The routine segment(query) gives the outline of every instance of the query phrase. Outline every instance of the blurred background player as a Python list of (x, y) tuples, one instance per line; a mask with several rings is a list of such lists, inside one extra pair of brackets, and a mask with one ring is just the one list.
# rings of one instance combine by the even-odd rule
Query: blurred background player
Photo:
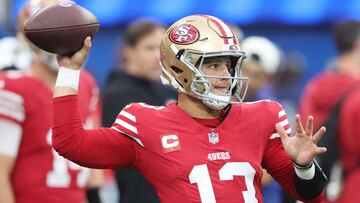
[[(160, 84), (159, 82), (161, 71), (159, 62), (160, 58), (160, 43), (165, 30), (160, 24), (147, 20), (141, 20), (133, 23), (128, 26), (124, 33), (123, 48), (118, 55), (121, 59), (117, 68), (110, 73), (108, 80), (103, 93), (103, 123), (105, 127), (110, 127), (118, 114), (127, 104), (135, 102), (143, 102), (152, 105), (161, 106), (171, 99), (176, 99), (176, 92)], [(147, 203), (160, 202), (154, 190), (140, 173), (131, 168), (126, 168), (116, 171), (116, 178), (120, 196), (120, 203), (140, 203), (147, 202)]]
[(264, 37), (256, 36), (251, 36), (244, 39), (241, 44), (242, 45), (242, 49), (246, 54), (248, 58), (244, 62), (244, 70), (243, 74), (251, 79), (251, 81), (248, 88), (246, 100), (251, 101), (266, 99), (272, 100), (276, 99), (274, 94), (274, 90), (273, 84), (274, 76), (279, 68), (280, 67), (281, 55), (280, 49), (272, 42), (268, 39)]
[[(23, 36), (22, 31), (25, 20), (41, 8), (57, 1), (29, 1), (22, 9), (18, 16), (18, 38), (11, 38), (12, 45), (4, 46), (6, 50), (0, 51), (8, 54), (7, 59), (12, 59), (2, 65), (4, 69), (23, 69), (22, 71), (10, 70), (1, 71), (0, 80), (0, 127), (1, 131), (0, 138), (0, 203), (26, 203), (57, 202), (80, 203), (84, 202), (87, 194), (90, 203), (100, 202), (99, 189), (102, 183), (102, 171), (87, 169), (71, 162), (58, 155), (51, 146), (51, 131), (50, 127), (52, 90), (54, 86), (57, 73), (57, 66), (56, 56), (45, 52), (30, 44)], [(80, 81), (81, 102), (84, 106), (81, 110), (81, 115), (85, 122), (86, 127), (98, 127), (100, 123), (100, 113), (98, 91), (95, 81), (88, 73), (83, 72)], [(18, 53), (31, 53), (31, 57), (19, 57)], [(27, 63), (31, 64), (31, 68), (18, 65)], [(9, 45), (9, 41), (5, 42)]]
[[(336, 184), (332, 173), (330, 177), (330, 182), (327, 189), (327, 196), (329, 200), (337, 199), (337, 202), (344, 203), (357, 202), (360, 198), (359, 188), (360, 182), (360, 129), (359, 131), (360, 120), (360, 25), (359, 21), (347, 21), (335, 25), (333, 29), (333, 35), (336, 47), (339, 55), (336, 61), (333, 61), (331, 68), (321, 73), (311, 80), (307, 85), (299, 107), (303, 116), (313, 114), (316, 118), (314, 125), (315, 129), (328, 122), (334, 114), (336, 121), (331, 129), (332, 132), (328, 131), (326, 136), (331, 137), (335, 147), (328, 151), (340, 151), (338, 156), (329, 157), (334, 160), (340, 158), (343, 170), (342, 174)], [(338, 185), (330, 185), (333, 183)]]

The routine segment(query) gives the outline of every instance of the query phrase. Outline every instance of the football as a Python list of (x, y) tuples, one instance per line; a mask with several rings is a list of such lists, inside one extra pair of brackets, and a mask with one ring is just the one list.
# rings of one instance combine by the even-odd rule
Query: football
[(60, 2), (54, 5), (49, 6), (42, 9), (29, 18), (25, 23), (24, 32), (27, 38), (38, 47), (48, 52), (63, 55), (71, 55), (80, 49), (83, 45), (84, 39), (88, 36), (94, 37), (99, 29), (99, 23), (96, 17), (89, 11), (73, 2), (65, 1), (67, 2)]

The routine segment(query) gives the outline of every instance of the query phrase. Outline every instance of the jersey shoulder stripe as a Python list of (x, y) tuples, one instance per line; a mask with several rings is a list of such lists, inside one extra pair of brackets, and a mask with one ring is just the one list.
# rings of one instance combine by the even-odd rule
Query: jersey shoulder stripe
[(15, 92), (8, 90), (4, 89), (0, 89), (0, 115), (11, 118), (12, 119), (19, 123), (24, 122), (25, 118), (24, 100), (22, 96), (19, 94)]

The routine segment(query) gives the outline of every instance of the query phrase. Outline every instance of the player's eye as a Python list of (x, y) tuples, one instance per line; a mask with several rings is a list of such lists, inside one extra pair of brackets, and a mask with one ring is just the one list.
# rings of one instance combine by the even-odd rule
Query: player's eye
[(218, 65), (216, 64), (211, 64), (207, 67), (210, 69), (214, 69), (218, 68)]
[(214, 62), (213, 62), (211, 63), (210, 63), (207, 65), (205, 67), (210, 70), (220, 70), (225, 69), (229, 70), (230, 66), (231, 68), (231, 63)]

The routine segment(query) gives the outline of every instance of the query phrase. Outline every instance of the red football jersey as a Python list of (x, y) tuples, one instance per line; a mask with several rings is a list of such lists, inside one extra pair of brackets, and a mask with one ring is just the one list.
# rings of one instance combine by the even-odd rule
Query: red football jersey
[[(39, 80), (16, 71), (8, 71), (0, 75), (1, 88), (0, 89), (0, 117), (10, 120), (19, 124), (22, 129), (22, 133), (21, 140), (11, 177), (12, 184), (15, 197), (17, 203), (33, 203), (50, 202), (55, 203), (59, 202), (76, 203), (82, 203), (85, 199), (85, 188), (89, 175), (89, 170), (67, 160), (60, 156), (52, 149), (51, 142), (52, 96), (52, 91)], [(89, 121), (91, 116), (98, 120), (99, 115), (96, 114), (98, 105), (98, 98), (96, 85), (90, 75), (86, 73), (82, 73), (80, 79), (79, 93), (80, 97), (79, 101), (82, 105), (80, 112), (83, 121)]]
[(174, 103), (164, 107), (155, 107), (140, 103), (127, 106), (119, 114), (112, 128), (131, 137), (138, 142), (134, 165), (154, 186), (163, 202), (262, 202), (261, 187), (262, 167), (264, 167), (287, 189), (294, 194), (293, 179), (294, 170), (291, 161), (285, 153), (278, 135), (274, 127), (279, 122), (290, 132), (289, 124), (285, 112), (279, 104), (269, 101), (253, 102), (239, 105), (233, 105), (224, 121), (217, 127), (212, 129), (204, 126), (197, 122)]
[[(191, 117), (174, 103), (170, 104), (165, 107), (156, 107), (139, 103), (126, 106), (119, 114), (112, 128), (104, 128), (92, 130), (83, 130), (80, 121), (79, 116), (73, 109), (78, 107), (76, 94), (54, 98), (53, 139), (53, 146), (62, 155), (77, 163), (87, 166), (101, 168), (116, 168), (126, 166), (137, 168), (155, 188), (162, 202), (169, 203), (202, 202), (208, 203), (217, 202), (263, 202), (261, 192), (261, 184), (262, 168), (266, 169), (284, 188), (288, 192), (299, 199), (294, 183), (295, 173), (292, 162), (284, 150), (280, 139), (275, 129), (275, 124), (280, 123), (290, 134), (290, 128), (285, 112), (279, 104), (269, 101), (264, 101), (232, 105), (224, 121), (217, 127), (213, 129), (204, 126)], [(318, 198), (313, 202), (319, 202)]]

